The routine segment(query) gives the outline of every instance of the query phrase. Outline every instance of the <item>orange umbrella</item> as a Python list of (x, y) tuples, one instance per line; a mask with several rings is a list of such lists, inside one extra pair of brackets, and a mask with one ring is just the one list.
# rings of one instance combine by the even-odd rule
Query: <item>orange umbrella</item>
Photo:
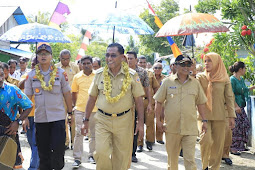
[(209, 32), (213, 33), (218, 32), (226, 32), (230, 30), (220, 21), (215, 17), (213, 15), (202, 13), (187, 13), (173, 18), (167, 21), (156, 34), (156, 37), (178, 36), (183, 35), (189, 35), (199, 33)]

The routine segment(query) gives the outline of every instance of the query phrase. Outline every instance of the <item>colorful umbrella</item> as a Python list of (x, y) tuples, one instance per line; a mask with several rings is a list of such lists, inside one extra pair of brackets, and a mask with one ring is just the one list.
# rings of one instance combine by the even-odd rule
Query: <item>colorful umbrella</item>
[(121, 11), (117, 9), (116, 9), (112, 11), (114, 12), (109, 12), (109, 13), (96, 19), (94, 19), (87, 23), (81, 24), (76, 24), (82, 26), (83, 26), (83, 28), (93, 32), (99, 30), (98, 32), (102, 31), (102, 30), (113, 33), (113, 40), (114, 42), (114, 37), (115, 31), (116, 31), (121, 34), (130, 34), (134, 33), (139, 35), (142, 34), (154, 34), (154, 32), (150, 26), (144, 21), (140, 18), (138, 16)]
[(209, 32), (215, 33), (216, 32), (226, 32), (230, 30), (220, 21), (215, 17), (213, 15), (201, 13), (187, 13), (173, 18), (167, 21), (160, 30), (156, 33), (156, 37), (178, 36), (183, 35), (189, 35), (198, 33)]
[(28, 23), (30, 24), (25, 24), (14, 27), (9, 30), (0, 37), (0, 40), (6, 41), (10, 41), (12, 43), (28, 43), (47, 42), (52, 42), (67, 43), (71, 43), (71, 40), (67, 37), (60, 31), (57, 29), (50, 26), (45, 25), (36, 23)]

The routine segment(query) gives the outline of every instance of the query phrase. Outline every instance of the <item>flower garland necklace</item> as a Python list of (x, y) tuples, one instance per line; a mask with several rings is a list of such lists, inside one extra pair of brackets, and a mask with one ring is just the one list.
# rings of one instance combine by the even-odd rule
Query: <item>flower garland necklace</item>
[(41, 74), (39, 67), (39, 65), (36, 65), (35, 68), (36, 73), (36, 77), (38, 78), (41, 83), (41, 88), (42, 86), (43, 90), (50, 91), (52, 90), (52, 85), (54, 84), (57, 71), (57, 66), (56, 68), (53, 64), (52, 68), (53, 66), (53, 70), (50, 74), (50, 79), (48, 83), (50, 85), (46, 86), (46, 84), (44, 80), (44, 75)]
[(112, 87), (111, 81), (110, 77), (108, 73), (108, 67), (107, 65), (105, 66), (103, 71), (104, 81), (104, 90), (106, 98), (106, 100), (110, 103), (115, 103), (119, 101), (126, 93), (128, 88), (131, 83), (131, 78), (129, 72), (129, 66), (124, 62), (121, 63), (124, 71), (125, 76), (123, 82), (120, 94), (114, 97), (111, 97)]

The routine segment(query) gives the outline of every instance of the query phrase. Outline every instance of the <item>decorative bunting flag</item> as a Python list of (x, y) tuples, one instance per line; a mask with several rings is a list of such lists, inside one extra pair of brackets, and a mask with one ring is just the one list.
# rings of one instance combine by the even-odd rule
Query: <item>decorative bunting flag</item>
[(54, 12), (51, 17), (49, 24), (49, 26), (55, 27), (56, 28), (60, 30), (60, 29), (59, 25), (64, 22), (66, 21), (66, 17), (64, 16), (65, 14), (69, 15), (70, 13), (70, 11), (67, 5), (61, 2), (60, 1), (57, 5), (57, 6)]
[(89, 44), (89, 40), (92, 39), (91, 34), (92, 33), (87, 30), (85, 34), (82, 42), (81, 47), (76, 58), (76, 60), (78, 60), (84, 56), (85, 54), (86, 49), (87, 51), (87, 47)]
[[(169, 43), (174, 56), (176, 58), (177, 56), (182, 54), (180, 50), (173, 40), (169, 35), (167, 38), (167, 39)], [(163, 25), (161, 21), (158, 17), (149, 3), (148, 0), (146, 0), (148, 4), (149, 10), (150, 8), (149, 12), (153, 15), (154, 15), (155, 18), (154, 21), (159, 28), (161, 28)]]

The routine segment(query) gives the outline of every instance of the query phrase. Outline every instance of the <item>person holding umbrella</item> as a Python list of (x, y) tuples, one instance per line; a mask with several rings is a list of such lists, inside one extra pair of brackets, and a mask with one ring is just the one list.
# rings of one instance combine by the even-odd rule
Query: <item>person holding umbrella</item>
[(71, 90), (68, 82), (68, 78), (66, 74), (63, 69), (55, 67), (51, 62), (52, 58), (52, 49), (48, 43), (39, 43), (36, 54), (37, 54), (37, 59), (39, 63), (31, 72), (29, 72), (25, 82), (25, 95), (26, 93), (31, 100), (33, 94), (35, 99), (35, 116), (34, 118), (36, 130), (36, 140), (40, 161), (39, 170), (47, 170), (54, 169), (59, 170), (64, 167), (65, 141), (66, 136), (65, 129), (65, 121), (66, 115), (64, 105), (63, 96), (67, 106), (67, 110), (70, 117), (72, 118), (72, 107)]

